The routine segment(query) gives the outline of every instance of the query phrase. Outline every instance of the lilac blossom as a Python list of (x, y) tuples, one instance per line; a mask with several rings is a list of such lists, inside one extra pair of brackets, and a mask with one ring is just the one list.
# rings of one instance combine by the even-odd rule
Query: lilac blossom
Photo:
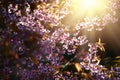
[[(17, 77), (17, 79), (24, 80), (38, 80), (43, 77), (43, 80), (60, 80), (58, 79), (67, 80), (74, 80), (83, 79), (85, 75), (89, 76), (90, 75), (94, 77), (95, 77), (96, 80), (103, 80), (113, 78), (113, 80), (115, 75), (115, 79), (119, 79), (119, 68), (116, 67), (115, 70), (110, 69), (110, 72), (107, 68), (105, 71), (101, 70), (105, 67), (99, 64), (100, 60), (98, 54), (97, 56), (98, 50), (98, 44), (89, 42), (87, 36), (82, 34), (82, 30), (91, 31), (94, 29), (100, 31), (104, 29), (106, 25), (112, 22), (113, 23), (117, 22), (118, 20), (116, 17), (116, 11), (120, 6), (119, 7), (119, 2), (116, 0), (112, 0), (114, 1), (109, 4), (113, 6), (108, 6), (108, 10), (111, 10), (101, 18), (98, 16), (91, 18), (87, 16), (83, 18), (83, 21), (78, 21), (74, 26), (74, 28), (71, 26), (63, 23), (62, 21), (67, 15), (72, 14), (76, 14), (69, 9), (71, 6), (70, 1), (66, 0), (65, 1), (55, 0), (27, 0), (23, 2), (19, 2), (18, 0), (15, 0), (15, 3), (7, 3), (7, 8), (2, 7), (2, 14), (4, 18), (4, 23), (6, 24), (7, 28), (3, 30), (0, 29), (1, 34), (0, 41), (0, 54), (0, 58), (4, 59), (0, 61), (3, 64), (0, 64), (0, 72), (5, 72), (2, 78), (0, 73), (0, 79), (4, 80), (8, 80), (13, 77), (11, 77), (13, 73), (15, 73)], [(78, 63), (80, 64), (83, 71), (74, 73), (75, 72), (71, 72), (67, 71), (65, 74), (64, 72), (64, 68), (69, 65), (71, 64), (75, 64), (74, 59), (77, 59), (75, 58), (80, 58)], [(86, 47), (90, 47), (85, 51), (79, 47), (82, 47), (86, 45), (89, 45)], [(90, 71), (89, 75), (87, 75), (84, 71), (84, 69), (86, 70), (90, 70)], [(64, 55), (71, 56), (73, 57), (69, 59), (66, 59)], [(107, 74), (111, 74), (116, 71), (118, 71), (111, 77)], [(8, 76), (9, 79), (6, 79), (5, 75), (9, 75)], [(32, 7), (37, 7), (36, 8), (32, 10)], [(31, 4), (36, 4), (33, 6), (31, 6)], [(1, 5), (1, 0), (0, 3)]]

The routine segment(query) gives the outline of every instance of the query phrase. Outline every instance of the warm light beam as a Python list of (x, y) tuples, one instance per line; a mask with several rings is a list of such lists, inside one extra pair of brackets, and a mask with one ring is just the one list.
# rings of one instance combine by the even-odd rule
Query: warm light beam
[(71, 0), (71, 4), (73, 5), (72, 7), (72, 11), (73, 10), (77, 11), (77, 13), (84, 14), (88, 13), (86, 14), (90, 15), (95, 15), (96, 13), (100, 13), (104, 11), (105, 11), (105, 9), (107, 5), (107, 0)]
[(82, 6), (89, 8), (94, 8), (100, 6), (98, 5), (102, 5), (101, 2), (102, 1), (104, 0), (99, 1), (101, 0), (83, 0), (83, 4), (82, 2), (83, 5)]

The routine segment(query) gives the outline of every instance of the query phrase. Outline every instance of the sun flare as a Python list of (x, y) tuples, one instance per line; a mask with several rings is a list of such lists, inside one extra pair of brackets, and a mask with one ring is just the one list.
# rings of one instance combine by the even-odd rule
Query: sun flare
[(85, 14), (90, 15), (95, 15), (97, 13), (101, 13), (103, 10), (104, 12), (107, 4), (107, 0), (71, 0), (71, 4), (73, 5), (72, 8), (72, 10), (77, 11), (77, 13)]
[(101, 5), (101, 1), (102, 1), (104, 0), (99, 1), (101, 0), (83, 0), (83, 6), (86, 7), (90, 8), (99, 7), (97, 6)]

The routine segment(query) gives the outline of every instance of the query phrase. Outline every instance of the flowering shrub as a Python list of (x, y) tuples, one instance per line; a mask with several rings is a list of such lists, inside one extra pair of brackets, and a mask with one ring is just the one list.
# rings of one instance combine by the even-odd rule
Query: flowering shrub
[[(104, 9), (109, 11), (102, 14), (101, 15), (103, 16), (97, 15), (96, 15), (92, 18), (86, 15), (83, 18), (83, 16), (78, 19), (75, 14), (71, 9), (72, 6), (71, 1), (67, 0), (13, 0), (15, 1), (9, 0), (3, 0), (1, 1), (0, 2), (0, 12), (1, 10), (0, 17), (0, 79), (3, 80), (80, 80), (84, 79), (107, 80), (116, 80), (120, 79), (119, 67), (111, 68), (110, 70), (99, 64), (100, 60), (100, 58), (97, 54), (99, 48), (101, 51), (105, 51), (104, 46), (100, 39), (99, 40), (98, 42), (94, 43), (89, 42), (89, 41), (86, 35), (82, 34), (82, 31), (91, 31), (94, 29), (98, 31), (102, 31), (105, 27), (106, 25), (110, 23), (114, 23), (118, 21), (117, 16), (117, 10), (120, 9), (120, 4), (119, 0), (113, 0), (109, 1), (106, 9)], [(72, 67), (72, 70), (68, 70), (71, 69), (67, 67)]]

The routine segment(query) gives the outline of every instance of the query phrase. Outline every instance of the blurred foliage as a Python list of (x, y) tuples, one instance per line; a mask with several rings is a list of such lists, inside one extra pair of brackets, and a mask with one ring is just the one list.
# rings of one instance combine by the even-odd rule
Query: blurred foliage
[(114, 67), (120, 67), (120, 56), (115, 56), (117, 57), (107, 57), (103, 59), (102, 58), (101, 64), (102, 64), (109, 68)]

